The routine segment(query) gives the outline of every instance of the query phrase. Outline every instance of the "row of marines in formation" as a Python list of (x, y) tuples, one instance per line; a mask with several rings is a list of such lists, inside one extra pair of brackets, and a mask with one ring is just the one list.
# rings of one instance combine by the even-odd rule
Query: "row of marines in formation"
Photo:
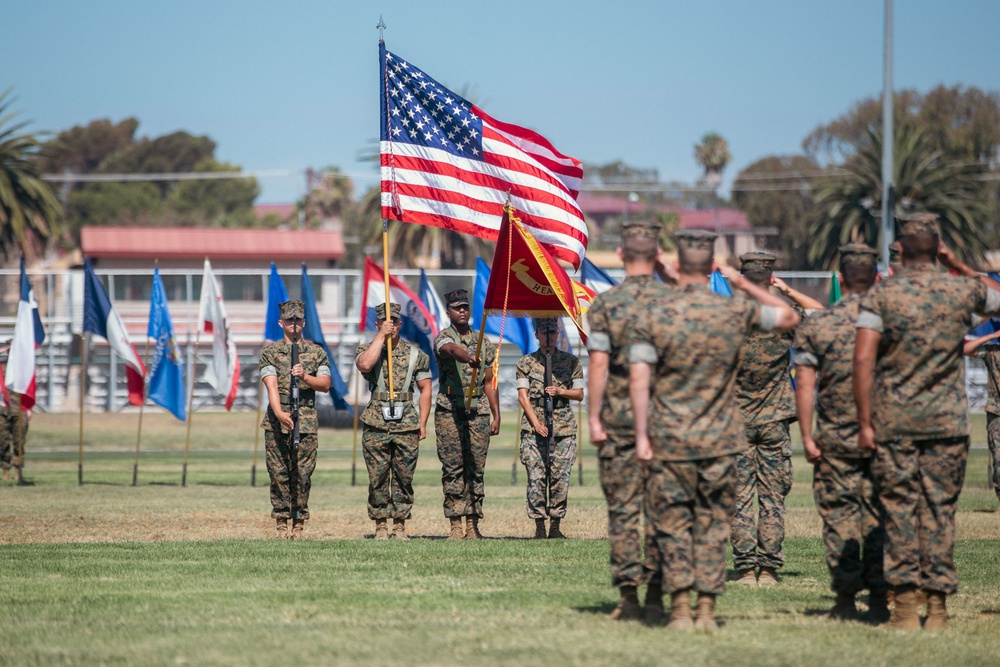
[[(878, 281), (875, 250), (856, 243), (840, 248), (840, 276), (845, 298), (829, 309), (771, 275), (774, 256), (753, 252), (741, 257), (741, 271), (719, 267), (737, 293), (733, 299), (709, 291), (716, 235), (693, 229), (673, 234), (679, 258), (673, 266), (660, 261), (659, 226), (639, 222), (623, 228), (621, 253), (626, 281), (596, 298), (589, 312), (589, 420), (591, 440), (599, 449), (601, 483), (608, 503), (612, 583), (621, 591), (613, 619), (665, 620), (664, 594), (670, 594), (669, 629), (716, 629), (715, 602), (726, 586), (725, 546), (731, 538), (737, 585), (773, 585), (783, 564), (784, 502), (792, 483), (789, 425), (798, 417), (807, 459), (814, 464), (814, 489), (836, 601), (829, 615), (839, 619), (857, 618), (856, 594), (868, 589), (869, 618), (898, 629), (919, 629), (918, 603), (927, 605), (927, 630), (947, 627), (946, 598), (958, 589), (954, 558), (954, 518), (969, 448), (961, 342), (976, 317), (1000, 312), (1000, 285), (977, 274), (940, 243), (933, 215), (915, 215), (899, 220), (901, 265), (890, 280)], [(393, 537), (404, 540), (413, 502), (412, 480), (419, 440), (425, 436), (432, 395), (428, 356), (399, 337), (399, 305), (390, 303), (388, 318), (382, 304), (374, 341), (358, 346), (356, 363), (373, 392), (364, 413), (363, 452), (370, 477), (368, 511), (378, 540), (389, 538), (387, 519), (393, 518)], [(466, 291), (445, 294), (451, 324), (434, 341), (440, 375), (434, 420), (450, 538), (481, 538), (483, 474), (490, 435), (499, 431), (499, 404), (490, 373), (496, 350), (489, 342), (477, 357)], [(522, 409), (520, 456), (528, 472), (527, 513), (536, 523), (536, 537), (560, 537), (578, 431), (568, 401), (583, 399), (584, 378), (578, 358), (554, 349), (557, 321), (536, 319), (540, 350), (522, 358), (517, 367), (518, 398)], [(286, 339), (265, 349), (260, 364), (270, 403), (265, 423), (273, 512), (279, 536), (299, 536), (308, 513), (308, 481), (316, 459), (314, 393), (329, 388), (329, 363), (321, 349), (303, 340), (299, 366), (290, 368), (287, 348), (304, 312), (294, 300), (280, 308)], [(289, 484), (289, 375), (296, 375), (304, 386), (297, 479)], [(551, 457), (544, 411), (546, 394), (556, 403)], [(391, 340), (394, 396), (387, 389), (387, 347)], [(795, 349), (796, 389), (789, 380), (789, 348)], [(545, 352), (551, 351), (552, 383), (545, 383)], [(474, 368), (481, 370), (466, 409)], [(639, 605), (637, 588), (647, 585), (644, 605)], [(419, 408), (411, 401), (414, 386), (421, 392)]]

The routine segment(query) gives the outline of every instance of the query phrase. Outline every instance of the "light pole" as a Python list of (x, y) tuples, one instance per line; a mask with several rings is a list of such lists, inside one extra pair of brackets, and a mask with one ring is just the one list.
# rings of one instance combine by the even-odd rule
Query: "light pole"
[(887, 270), (889, 262), (889, 245), (893, 242), (894, 228), (893, 224), (894, 200), (893, 166), (894, 158), (893, 100), (892, 77), (893, 0), (885, 0), (884, 33), (884, 58), (883, 113), (882, 162), (881, 255), (882, 264)]

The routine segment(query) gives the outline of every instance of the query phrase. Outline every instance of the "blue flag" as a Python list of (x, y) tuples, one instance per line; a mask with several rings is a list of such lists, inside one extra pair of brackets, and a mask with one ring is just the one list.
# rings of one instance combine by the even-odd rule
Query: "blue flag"
[(616, 280), (609, 275), (602, 269), (593, 264), (590, 260), (585, 258), (581, 266), (581, 282), (586, 286), (592, 289), (599, 294), (618, 284)]
[(273, 261), (270, 265), (270, 272), (267, 309), (265, 316), (265, 331), (264, 336), (265, 340), (276, 341), (281, 340), (284, 334), (278, 322), (280, 318), (280, 311), (279, 304), (290, 299), (283, 281), (277, 271)]
[[(993, 317), (984, 322), (977, 327), (969, 331), (966, 336), (972, 339), (981, 337), (995, 332), (1000, 330), (1000, 318)], [(988, 272), (988, 277), (994, 280), (1000, 281), (1000, 273), (994, 272)], [(993, 347), (1000, 345), (1000, 342), (993, 340), (985, 345)]]
[[(538, 343), (535, 337), (533, 320), (529, 317), (513, 317), (508, 314), (504, 328), (503, 337), (510, 342), (518, 346), (523, 354), (527, 354), (538, 349)], [(471, 324), (477, 331), (482, 320), (486, 293), (489, 282), (491, 270), (482, 258), (477, 257), (476, 266), (476, 277), (473, 298), (473, 310)], [(486, 321), (485, 332), (500, 336), (501, 315), (489, 315)]]
[(732, 296), (732, 292), (730, 287), (724, 276), (717, 270), (714, 270), (710, 275), (710, 288), (712, 292), (726, 296)]
[(181, 421), (186, 421), (184, 364), (180, 349), (176, 341), (169, 312), (167, 299), (158, 268), (154, 268), (150, 310), (147, 337), (156, 341), (151, 367), (148, 391), (148, 397), (156, 404), (168, 410)]
[(305, 312), (305, 321), (302, 331), (302, 337), (321, 346), (326, 353), (330, 364), (331, 382), (329, 393), (336, 409), (345, 410), (353, 414), (353, 409), (345, 398), (348, 392), (348, 387), (340, 375), (338, 367), (324, 338), (306, 265), (302, 263), (301, 284), (301, 298), (304, 304)]

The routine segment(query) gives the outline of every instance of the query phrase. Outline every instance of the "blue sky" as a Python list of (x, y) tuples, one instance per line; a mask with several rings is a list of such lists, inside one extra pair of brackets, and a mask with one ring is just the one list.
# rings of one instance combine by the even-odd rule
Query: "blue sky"
[[(376, 21), (385, 16), (387, 47), (453, 89), (469, 88), (482, 108), (496, 118), (536, 129), (565, 153), (596, 164), (620, 159), (634, 166), (658, 168), (662, 179), (693, 182), (700, 176), (692, 146), (709, 130), (728, 138), (734, 159), (726, 174), (728, 183), (741, 168), (766, 155), (796, 152), (813, 127), (837, 117), (862, 98), (880, 93), (882, 81), (883, 0), (619, 1), (510, 0), (500, 3), (387, 0), (368, 2), (346, 0), (242, 1), (6, 0), (0, 13), (4, 27), (0, 90), (13, 86), (17, 108), (33, 130), (58, 131), (99, 118), (139, 118), (139, 135), (155, 136), (181, 129), (216, 140), (218, 158), (252, 170), (297, 170), (334, 165), (353, 175), (360, 190), (378, 180), (374, 167), (356, 162), (356, 155), (378, 135), (378, 66)], [(989, 0), (895, 0), (895, 87), (927, 90), (940, 83), (972, 85), (1000, 92), (1000, 2)], [(303, 194), (303, 176), (261, 177), (261, 202), (289, 202)]]

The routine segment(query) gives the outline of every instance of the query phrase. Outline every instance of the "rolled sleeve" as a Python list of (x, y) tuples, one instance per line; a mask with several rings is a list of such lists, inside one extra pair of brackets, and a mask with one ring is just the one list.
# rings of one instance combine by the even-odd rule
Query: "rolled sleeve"
[(594, 332), (592, 331), (588, 338), (587, 349), (592, 352), (599, 352), (610, 353), (611, 347), (610, 337), (608, 333), (604, 332)]
[(861, 328), (874, 330), (880, 333), (884, 333), (884, 326), (882, 318), (874, 312), (867, 310), (861, 310), (861, 311), (856, 322), (856, 328)]
[(629, 363), (644, 363), (652, 365), (656, 364), (658, 357), (656, 350), (653, 346), (647, 343), (633, 343), (629, 349)]
[(985, 302), (984, 314), (992, 315), (1000, 311), (1000, 292), (988, 287)]
[(574, 379), (572, 385), (572, 389), (575, 390), (580, 389), (584, 389), (585, 385), (585, 381), (582, 379)]
[(760, 310), (758, 327), (763, 331), (769, 332), (775, 329), (780, 315), (780, 309), (777, 307), (765, 305), (761, 305)]
[(796, 366), (813, 367), (818, 367), (819, 365), (817, 357), (812, 353), (808, 351), (800, 349), (795, 349), (793, 353), (793, 359)]
[(527, 378), (516, 378), (516, 389), (530, 389), (530, 380)]
[(445, 345), (449, 344), (453, 344), (456, 342), (449, 337), (443, 337), (438, 340), (435, 344), (435, 351), (440, 353), (441, 348)]
[(415, 381), (418, 382), (426, 380), (432, 379), (432, 375), (430, 371), (423, 371), (415, 374)]
[(330, 367), (325, 365), (320, 365), (314, 375), (317, 377), (327, 376), (331, 376), (331, 372)]
[(277, 372), (276, 368), (272, 365), (266, 365), (260, 368), (260, 376), (262, 379), (266, 377), (277, 377)]

